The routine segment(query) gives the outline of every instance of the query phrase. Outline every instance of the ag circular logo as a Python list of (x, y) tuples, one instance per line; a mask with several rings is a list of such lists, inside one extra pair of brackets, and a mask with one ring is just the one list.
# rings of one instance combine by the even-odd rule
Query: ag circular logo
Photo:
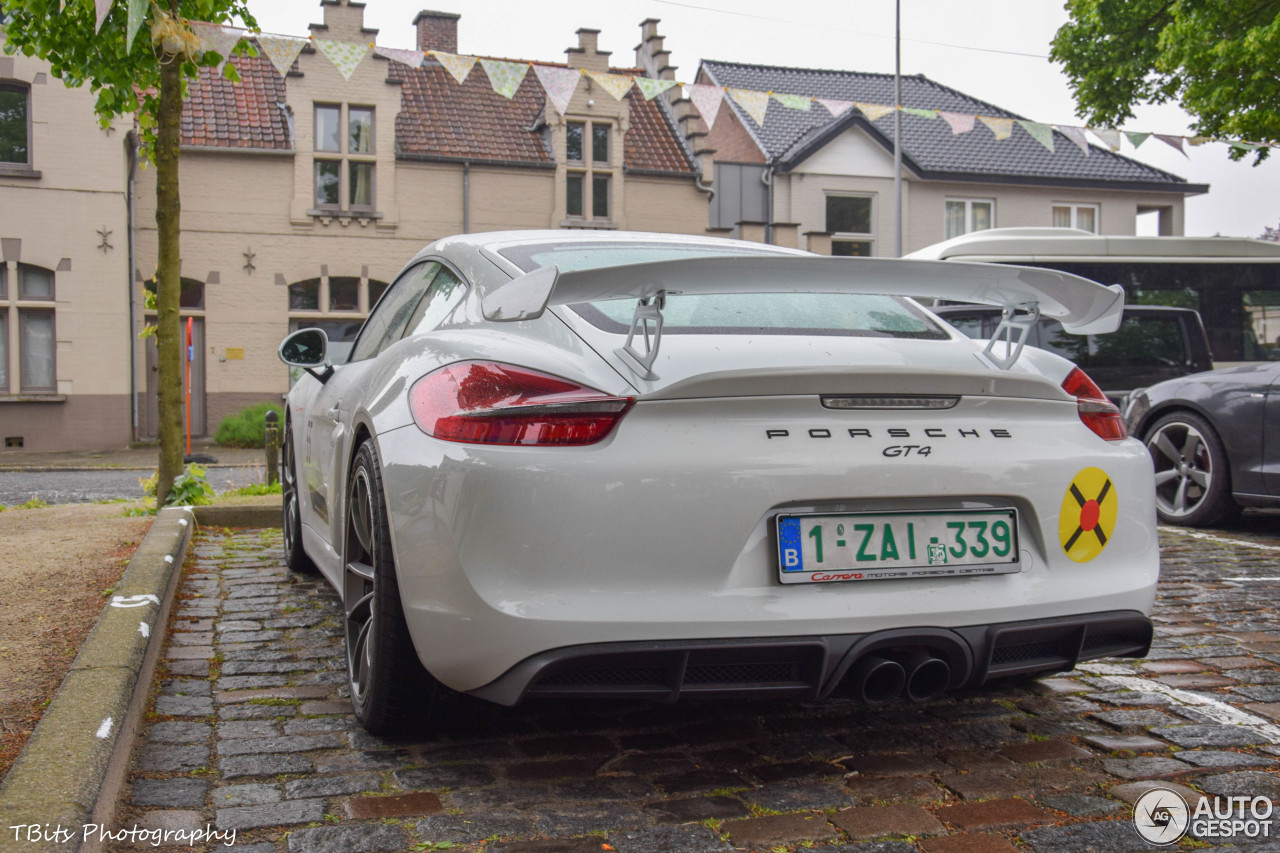
[(1082, 470), (1074, 477), (1064, 496), (1060, 511), (1059, 522), (1060, 542), (1066, 555), (1075, 562), (1088, 562), (1100, 555), (1114, 532), (1118, 514), (1118, 499), (1112, 481), (1107, 473), (1095, 466)]
[(1135, 802), (1133, 820), (1138, 833), (1148, 842), (1159, 845), (1169, 845), (1178, 842), (1187, 832), (1191, 816), (1189, 807), (1183, 797), (1173, 790), (1157, 787), (1145, 793)]

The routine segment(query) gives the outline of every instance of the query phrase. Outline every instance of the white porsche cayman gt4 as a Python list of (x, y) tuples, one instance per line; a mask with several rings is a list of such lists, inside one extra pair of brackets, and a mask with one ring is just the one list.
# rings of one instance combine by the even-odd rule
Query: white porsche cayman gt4
[[(304, 372), (288, 396), (283, 462), (286, 554), (294, 570), (318, 569), (342, 595), (352, 702), (364, 728), (379, 733), (433, 725), (465, 694), (507, 706), (529, 697), (647, 697), (670, 701), (687, 694), (782, 696), (811, 700), (838, 693), (878, 704), (902, 695), (918, 702), (1002, 676), (1069, 669), (1085, 658), (1145, 655), (1159, 564), (1151, 457), (1092, 381), (1069, 361), (1022, 343), (1041, 313), (1082, 334), (1115, 330), (1124, 292), (1058, 271), (954, 262), (824, 257), (752, 243), (650, 233), (527, 231), (450, 236), (424, 248), (388, 288), (341, 359), (320, 329), (300, 329), (280, 344), (281, 359)], [(941, 298), (1002, 305), (1006, 317), (991, 343), (969, 340), (912, 299)]]

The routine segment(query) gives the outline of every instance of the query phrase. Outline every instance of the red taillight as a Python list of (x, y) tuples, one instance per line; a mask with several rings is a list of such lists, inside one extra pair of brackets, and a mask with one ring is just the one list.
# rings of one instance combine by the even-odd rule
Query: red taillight
[(609, 396), (561, 378), (509, 364), (471, 361), (454, 363), (438, 369), (418, 380), (408, 393), (411, 412), (418, 427), (435, 438), (455, 442), (512, 445), (575, 446), (594, 444), (607, 436), (634, 402), (634, 398)]
[(1080, 368), (1075, 367), (1062, 384), (1062, 388), (1069, 394), (1077, 398), (1079, 418), (1089, 429), (1102, 438), (1110, 441), (1124, 439), (1128, 434), (1119, 410), (1103, 393), (1098, 387)]

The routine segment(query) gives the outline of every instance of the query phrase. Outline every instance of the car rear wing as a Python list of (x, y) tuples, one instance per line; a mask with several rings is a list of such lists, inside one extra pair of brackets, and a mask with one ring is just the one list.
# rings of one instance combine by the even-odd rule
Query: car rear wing
[[(667, 294), (781, 293), (855, 293), (933, 298), (1002, 306), (1005, 317), (984, 354), (998, 366), (1008, 370), (1020, 355), (1031, 327), (1041, 314), (1059, 320), (1065, 330), (1076, 335), (1114, 332), (1120, 324), (1125, 294), (1119, 285), (1106, 286), (1070, 273), (1041, 268), (944, 261), (814, 256), (752, 256), (681, 259), (562, 272), (555, 266), (539, 268), (483, 294), (482, 312), (490, 321), (518, 321), (538, 318), (548, 306), (628, 298), (639, 299), (626, 344), (619, 350), (650, 370), (661, 338), (662, 310)], [(644, 336), (645, 352), (632, 348), (638, 333)], [(996, 343), (1004, 343), (1004, 354), (997, 354)]]

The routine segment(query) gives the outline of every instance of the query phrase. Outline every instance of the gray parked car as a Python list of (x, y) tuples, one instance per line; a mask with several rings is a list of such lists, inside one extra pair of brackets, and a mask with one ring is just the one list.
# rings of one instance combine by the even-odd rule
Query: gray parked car
[(1231, 515), (1244, 506), (1280, 506), (1280, 363), (1260, 363), (1189, 375), (1135, 391), (1130, 398), (1124, 418), (1131, 434), (1146, 442), (1155, 466), (1158, 516), (1162, 522), (1190, 526), (1208, 526)]

